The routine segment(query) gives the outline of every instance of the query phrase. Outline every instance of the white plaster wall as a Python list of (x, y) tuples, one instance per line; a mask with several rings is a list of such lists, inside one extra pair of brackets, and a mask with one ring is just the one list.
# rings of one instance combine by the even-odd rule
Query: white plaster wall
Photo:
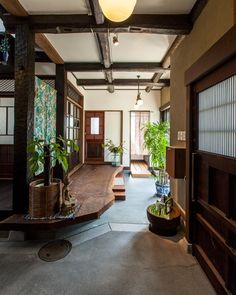
[[(112, 94), (104, 90), (95, 91), (91, 90), (84, 91), (84, 110), (123, 110), (123, 139), (125, 142), (126, 151), (123, 157), (123, 166), (130, 166), (130, 111), (134, 110), (134, 105), (136, 98), (137, 94), (137, 90), (118, 91), (118, 90), (113, 93)], [(143, 106), (140, 107), (139, 110), (150, 111), (150, 121), (159, 121), (160, 96), (160, 91), (152, 91), (149, 93), (142, 91), (141, 95), (144, 102)]]

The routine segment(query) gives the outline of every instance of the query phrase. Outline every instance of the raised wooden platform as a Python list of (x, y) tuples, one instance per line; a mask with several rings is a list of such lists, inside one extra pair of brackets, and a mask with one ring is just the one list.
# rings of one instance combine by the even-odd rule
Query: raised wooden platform
[(143, 161), (131, 161), (131, 176), (135, 178), (143, 178), (150, 177), (152, 176), (148, 168), (147, 164)]
[(99, 216), (113, 204), (115, 197), (112, 190), (115, 176), (123, 170), (123, 167), (113, 167), (109, 165), (85, 165), (80, 169), (71, 177), (72, 181), (71, 188), (71, 194), (76, 196), (81, 207), (73, 219), (38, 220), (26, 220), (23, 214), (15, 214), (8, 218), (0, 222), (0, 230), (17, 230), (22, 231), (43, 230), (50, 230), (98, 218)]
[(125, 184), (123, 172), (121, 172), (117, 174), (114, 180), (113, 192), (115, 197), (115, 200), (126, 200)]

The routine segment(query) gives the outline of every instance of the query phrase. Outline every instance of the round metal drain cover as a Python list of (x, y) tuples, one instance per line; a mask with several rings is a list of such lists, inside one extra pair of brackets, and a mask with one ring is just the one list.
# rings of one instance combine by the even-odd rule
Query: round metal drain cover
[(65, 240), (57, 240), (50, 242), (42, 247), (39, 251), (38, 254), (39, 258), (45, 261), (49, 262), (53, 262), (61, 259), (67, 256), (71, 250), (72, 246), (72, 245), (69, 241)]

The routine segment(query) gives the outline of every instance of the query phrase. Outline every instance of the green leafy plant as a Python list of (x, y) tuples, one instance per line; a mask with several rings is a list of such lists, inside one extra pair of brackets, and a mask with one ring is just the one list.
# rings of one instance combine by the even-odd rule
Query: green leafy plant
[(30, 172), (34, 175), (39, 169), (43, 164), (44, 178), (44, 185), (46, 186), (50, 185), (52, 178), (52, 162), (57, 163), (62, 167), (66, 173), (68, 169), (68, 162), (67, 158), (69, 154), (66, 149), (69, 147), (78, 153), (79, 149), (77, 144), (72, 140), (68, 140), (62, 139), (64, 138), (60, 136), (54, 140), (51, 140), (50, 143), (46, 143), (44, 140), (36, 139), (32, 141), (28, 144), (27, 149), (28, 153), (30, 154), (29, 163)]
[(10, 48), (9, 40), (6, 34), (2, 40), (1, 39), (0, 46), (0, 52), (8, 52)]
[(143, 128), (144, 130), (144, 146), (148, 151), (150, 155), (150, 159), (152, 168), (154, 169), (159, 168), (157, 169), (163, 170), (165, 169), (166, 159), (166, 148), (169, 144), (169, 123), (167, 122), (147, 122)]
[(110, 153), (122, 155), (123, 154), (125, 149), (124, 146), (124, 142), (120, 143), (117, 147), (112, 141), (113, 140), (109, 140), (107, 139), (105, 144), (102, 144), (103, 149), (104, 148), (107, 148)]

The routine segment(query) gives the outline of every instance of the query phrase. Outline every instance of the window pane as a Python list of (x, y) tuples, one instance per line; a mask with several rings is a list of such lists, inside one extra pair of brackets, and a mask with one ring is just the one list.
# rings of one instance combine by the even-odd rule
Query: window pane
[(8, 108), (8, 135), (13, 135), (14, 133), (14, 108)]
[(199, 93), (199, 132), (198, 136), (199, 140), (199, 148), (200, 150), (223, 155), (232, 157), (236, 157), (236, 116), (235, 112), (236, 106), (236, 76), (233, 76)]
[(70, 129), (70, 135), (69, 139), (73, 139), (73, 129)]
[(69, 127), (74, 127), (74, 120), (72, 116), (70, 116), (70, 117), (69, 121), (70, 119)]
[(99, 117), (92, 117), (91, 120), (91, 135), (98, 135), (99, 133)]
[(7, 132), (6, 127), (6, 108), (0, 107), (0, 134), (6, 134), (6, 130)]

